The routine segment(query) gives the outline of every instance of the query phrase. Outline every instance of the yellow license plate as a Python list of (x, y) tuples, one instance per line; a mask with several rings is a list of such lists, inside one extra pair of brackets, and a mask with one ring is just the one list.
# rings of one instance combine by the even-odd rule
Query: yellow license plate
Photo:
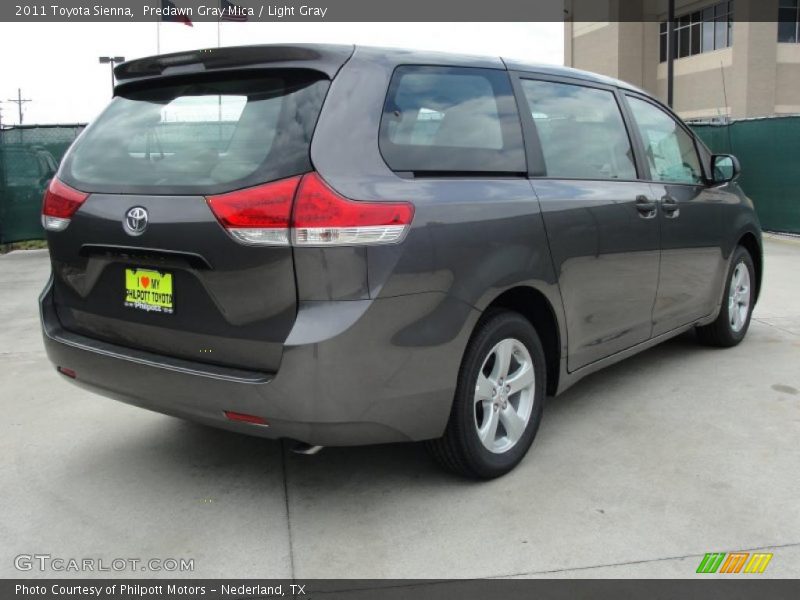
[(125, 268), (125, 277), (126, 294), (124, 306), (151, 312), (157, 312), (170, 314), (174, 313), (174, 304), (172, 274), (150, 270)]

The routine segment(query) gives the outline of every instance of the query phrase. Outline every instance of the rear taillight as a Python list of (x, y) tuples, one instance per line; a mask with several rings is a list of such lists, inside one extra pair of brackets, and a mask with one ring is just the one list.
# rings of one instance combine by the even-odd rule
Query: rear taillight
[(414, 214), (413, 204), (406, 202), (371, 202), (351, 200), (340, 195), (332, 189), (314, 172), (260, 186), (207, 198), (210, 208), (224, 228), (239, 242), (250, 245), (341, 246), (394, 243), (402, 239), (410, 225)]
[(309, 173), (303, 177), (296, 199), (292, 219), (292, 243), (297, 246), (319, 246), (393, 243), (402, 239), (413, 218), (414, 208), (410, 202), (376, 202), (356, 201), (345, 198), (334, 191), (315, 173)]
[(69, 225), (71, 218), (89, 195), (74, 189), (53, 177), (44, 196), (42, 214), (42, 224), (45, 229), (51, 231), (62, 231)]
[(259, 186), (207, 198), (210, 208), (224, 228), (239, 242), (250, 245), (289, 245), (289, 234), (292, 205), (301, 175)]

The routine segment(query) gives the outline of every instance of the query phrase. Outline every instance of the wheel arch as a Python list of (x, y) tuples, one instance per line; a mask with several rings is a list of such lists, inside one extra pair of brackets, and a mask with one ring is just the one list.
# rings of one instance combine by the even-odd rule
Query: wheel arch
[(755, 300), (757, 301), (760, 293), (763, 271), (763, 250), (758, 238), (753, 232), (747, 231), (739, 237), (737, 244), (745, 248), (750, 255), (754, 265), (756, 280)]
[(484, 314), (493, 309), (505, 309), (517, 312), (524, 316), (534, 327), (542, 343), (546, 361), (547, 385), (546, 390), (548, 395), (555, 395), (559, 382), (562, 352), (562, 336), (557, 316), (553, 305), (544, 293), (532, 286), (517, 286), (504, 291), (492, 300), (484, 309)]

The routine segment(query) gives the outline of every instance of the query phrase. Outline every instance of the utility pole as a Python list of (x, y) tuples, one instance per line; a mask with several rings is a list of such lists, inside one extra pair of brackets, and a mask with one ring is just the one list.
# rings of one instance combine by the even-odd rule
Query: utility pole
[(673, 108), (674, 100), (674, 58), (676, 54), (675, 17), (675, 0), (668, 0), (667, 29), (667, 103), (670, 108)]
[(23, 125), (23, 104), (32, 101), (31, 99), (22, 99), (21, 88), (18, 88), (18, 97), (15, 99), (8, 99), (8, 101), (14, 103), (18, 104), (19, 125)]

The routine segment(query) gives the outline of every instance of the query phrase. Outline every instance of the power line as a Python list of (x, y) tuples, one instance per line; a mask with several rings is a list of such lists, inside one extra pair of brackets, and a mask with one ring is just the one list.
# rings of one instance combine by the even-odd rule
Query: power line
[(19, 125), (23, 125), (23, 104), (32, 101), (31, 99), (22, 99), (21, 88), (18, 88), (18, 95), (17, 99), (8, 99), (8, 101), (14, 103), (18, 104)]

